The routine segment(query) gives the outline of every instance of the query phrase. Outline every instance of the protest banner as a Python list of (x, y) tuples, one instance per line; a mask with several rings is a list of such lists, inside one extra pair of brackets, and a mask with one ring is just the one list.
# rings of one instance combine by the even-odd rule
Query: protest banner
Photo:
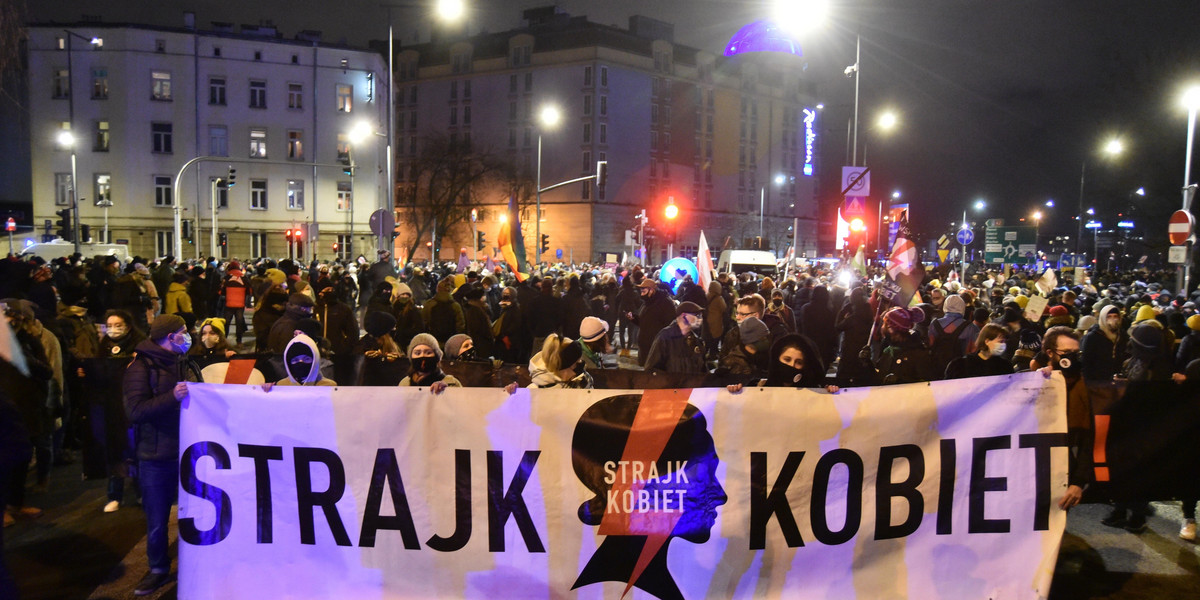
[(780, 388), (645, 390), (550, 390), (450, 389), (436, 396), (425, 388), (278, 387), (190, 384), (181, 422), (180, 598), (618, 598), (786, 597), (791, 598), (1043, 598), (1048, 592), (1066, 517), (1055, 503), (1066, 487), (1065, 389), (1061, 375), (1024, 374), (847, 390), (838, 393)]

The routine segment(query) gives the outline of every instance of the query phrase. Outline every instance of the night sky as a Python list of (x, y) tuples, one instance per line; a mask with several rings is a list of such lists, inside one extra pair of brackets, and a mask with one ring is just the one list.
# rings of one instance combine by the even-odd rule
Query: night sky
[[(1165, 237), (1165, 218), (1180, 205), (1187, 116), (1179, 101), (1186, 83), (1200, 83), (1200, 8), (1195, 0), (877, 0), (852, 3), (834, 1), (830, 23), (801, 44), (825, 109), (820, 141), (824, 159), (822, 203), (835, 205), (840, 167), (846, 155), (846, 128), (854, 97), (853, 81), (841, 72), (854, 61), (854, 34), (862, 35), (860, 162), (865, 144), (876, 196), (898, 190), (911, 205), (915, 228), (935, 237), (979, 197), (990, 205), (978, 218), (999, 217), (1014, 221), (1054, 198), (1058, 206), (1048, 211), (1042, 230), (1074, 235), (1081, 163), (1088, 161), (1085, 206), (1096, 206), (1102, 220), (1111, 221), (1138, 199), (1133, 215), (1150, 235)], [(333, 2), (269, 0), (242, 2), (160, 0), (156, 2), (69, 0), (29, 1), (30, 20), (74, 21), (84, 14), (100, 14), (106, 21), (182, 25), (182, 11), (193, 10), (204, 29), (211, 20), (251, 24), (270, 18), (288, 38), (303, 29), (323, 30), (327, 42), (345, 39), (355, 45), (386, 37), (386, 12), (379, 0)], [(585, 15), (596, 22), (626, 26), (629, 14), (637, 13), (675, 23), (676, 41), (717, 53), (741, 25), (768, 15), (765, 2), (694, 0), (568, 0), (557, 4), (571, 15)], [(470, 15), (470, 31), (499, 31), (519, 25), (521, 9), (549, 4), (535, 0), (487, 0)], [(394, 3), (409, 6), (393, 9), (397, 35), (404, 43), (427, 40), (428, 32), (414, 20), (427, 12), (413, 3)], [(872, 129), (876, 116), (887, 107), (900, 114), (900, 127), (886, 136)], [(1099, 148), (1114, 135), (1125, 141), (1126, 152), (1114, 161), (1104, 158)], [(1145, 200), (1131, 194), (1139, 187), (1146, 187)]]

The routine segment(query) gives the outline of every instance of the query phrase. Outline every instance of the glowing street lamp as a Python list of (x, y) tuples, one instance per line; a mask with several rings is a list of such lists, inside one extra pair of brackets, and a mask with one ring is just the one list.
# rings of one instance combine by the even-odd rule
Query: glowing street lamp
[[(1109, 158), (1113, 158), (1123, 153), (1124, 149), (1124, 143), (1118, 138), (1112, 138), (1102, 146), (1103, 154)], [(1080, 191), (1078, 205), (1078, 214), (1083, 214), (1083, 206), (1087, 160), (1085, 159), (1081, 164)], [(1082, 237), (1083, 219), (1077, 218), (1078, 223), (1075, 252), (1078, 254), (1080, 250), (1080, 241)]]
[(878, 117), (877, 124), (879, 127), (885, 131), (889, 131), (897, 125), (898, 121), (898, 117), (895, 112), (889, 110), (884, 112)]
[(461, 0), (439, 0), (436, 6), (436, 12), (439, 18), (445, 21), (455, 21), (461, 18), (465, 12), (465, 3)]
[[(542, 189), (541, 182), (542, 160), (542, 131), (555, 128), (561, 120), (561, 114), (556, 105), (544, 105), (538, 113), (539, 126), (538, 130), (537, 153), (536, 190), (535, 240), (541, 240), (540, 228), (541, 218), (541, 197)], [(541, 246), (539, 243), (537, 257), (537, 264), (541, 263)]]

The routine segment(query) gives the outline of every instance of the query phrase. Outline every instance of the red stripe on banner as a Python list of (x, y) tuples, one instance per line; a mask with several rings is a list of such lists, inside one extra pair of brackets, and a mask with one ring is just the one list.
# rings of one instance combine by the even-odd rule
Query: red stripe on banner
[[(622, 460), (630, 464), (636, 462), (644, 465), (657, 462), (676, 427), (687, 405), (691, 390), (656, 389), (644, 391), (622, 455)], [(629, 514), (618, 506), (618, 510), (606, 512), (597, 533), (604, 535), (645, 535), (647, 538), (622, 596), (628, 593), (653, 558), (665, 543), (682, 515), (681, 511), (662, 512), (654, 510)], [(643, 488), (644, 482), (634, 482), (621, 478), (611, 490), (619, 497), (630, 491), (636, 494)]]
[(255, 366), (255, 359), (234, 359), (229, 362), (223, 383), (230, 384), (246, 384)]
[(1093, 455), (1095, 466), (1095, 480), (1105, 482), (1109, 481), (1109, 469), (1100, 465), (1107, 462), (1105, 449), (1107, 436), (1110, 423), (1110, 415), (1095, 415), (1095, 429)]

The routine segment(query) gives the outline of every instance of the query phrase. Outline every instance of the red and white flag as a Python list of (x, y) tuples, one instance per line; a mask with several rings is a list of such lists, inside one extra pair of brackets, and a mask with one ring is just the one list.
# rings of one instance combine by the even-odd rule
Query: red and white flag
[(699, 279), (698, 283), (701, 289), (707, 291), (709, 284), (712, 280), (713, 263), (710, 250), (702, 230), (700, 234), (697, 258), (697, 268), (699, 272)]

